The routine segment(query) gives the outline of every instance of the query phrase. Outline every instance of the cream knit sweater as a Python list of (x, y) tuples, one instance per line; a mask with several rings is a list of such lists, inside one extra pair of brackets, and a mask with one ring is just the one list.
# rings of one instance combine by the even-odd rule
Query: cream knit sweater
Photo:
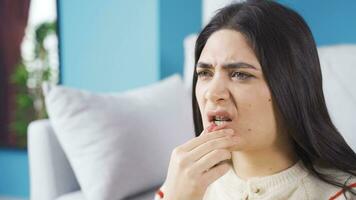
[[(203, 200), (281, 200), (328, 200), (340, 191), (340, 188), (326, 183), (311, 175), (303, 165), (302, 161), (299, 161), (291, 167), (279, 173), (263, 177), (258, 177), (252, 178), (246, 181), (243, 180), (237, 176), (233, 168), (232, 168), (224, 175), (211, 184), (208, 188), (204, 196)], [(350, 176), (344, 173), (333, 170), (324, 170), (324, 172), (330, 173), (335, 176), (335, 180), (341, 180), (343, 184), (347, 180), (347, 185), (351, 185), (352, 183), (356, 183), (356, 178), (348, 179)], [(356, 196), (346, 192), (347, 196), (346, 200), (356, 200)], [(342, 194), (332, 200), (345, 200), (344, 194)], [(155, 199), (158, 199), (157, 194)]]

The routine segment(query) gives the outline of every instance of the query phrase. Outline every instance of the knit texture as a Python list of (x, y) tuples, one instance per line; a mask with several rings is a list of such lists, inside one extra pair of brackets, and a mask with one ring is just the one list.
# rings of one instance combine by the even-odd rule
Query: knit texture
[[(246, 181), (237, 176), (232, 166), (227, 173), (214, 182), (208, 187), (203, 199), (204, 200), (246, 200), (244, 199), (253, 200), (328, 200), (342, 188), (334, 186), (322, 181), (309, 173), (301, 161), (301, 160), (289, 168), (281, 172), (268, 176), (251, 178)], [(338, 171), (332, 170), (325, 170), (323, 171), (329, 173), (335, 177), (335, 180), (343, 180), (344, 183), (350, 176)], [(356, 196), (349, 193), (347, 193), (347, 200), (356, 200)], [(347, 185), (349, 185), (356, 182), (355, 178), (349, 180)], [(335, 199), (340, 200), (345, 199), (344, 194)]]
[[(356, 200), (356, 196), (348, 192), (346, 194), (346, 199), (343, 194), (339, 195), (341, 188), (334, 186), (323, 181), (311, 174), (309, 172), (304, 166), (300, 159), (296, 164), (285, 170), (269, 176), (251, 178), (246, 181), (237, 176), (232, 166), (227, 173), (209, 185), (203, 198), (203, 200)], [(334, 177), (333, 179), (351, 186), (356, 186), (356, 178), (349, 175), (343, 172), (331, 169), (316, 167), (321, 172), (325, 173)], [(159, 195), (155, 195), (155, 200), (159, 200)], [(331, 197), (338, 196), (335, 198)]]

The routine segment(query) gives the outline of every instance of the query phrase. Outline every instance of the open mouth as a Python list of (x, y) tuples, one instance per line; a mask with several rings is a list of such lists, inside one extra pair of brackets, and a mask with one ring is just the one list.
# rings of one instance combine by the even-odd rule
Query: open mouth
[(220, 126), (218, 125), (222, 125), (228, 122), (229, 122), (233, 121), (229, 118), (220, 116), (214, 116), (212, 122), (216, 124), (214, 125)]
[(206, 115), (208, 115), (208, 119), (209, 123), (213, 123), (218, 126), (221, 125), (225, 124), (232, 121), (231, 115), (228, 112), (224, 111), (211, 111)]

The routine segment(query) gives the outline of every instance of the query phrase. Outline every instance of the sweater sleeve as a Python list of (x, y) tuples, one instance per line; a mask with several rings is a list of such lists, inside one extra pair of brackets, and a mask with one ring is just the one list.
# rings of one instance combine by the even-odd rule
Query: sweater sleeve
[(160, 198), (156, 193), (154, 199), (155, 200), (160, 200)]
[(157, 195), (157, 191), (160, 189), (163, 193), (164, 189), (164, 186), (162, 185), (161, 187), (157, 188), (154, 198), (154, 200), (162, 200), (158, 194)]

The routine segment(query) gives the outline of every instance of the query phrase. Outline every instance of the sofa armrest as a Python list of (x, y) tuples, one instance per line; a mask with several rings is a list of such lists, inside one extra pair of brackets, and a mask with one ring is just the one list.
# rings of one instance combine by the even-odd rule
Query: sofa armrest
[(49, 120), (38, 120), (30, 124), (28, 130), (28, 148), (30, 172), (30, 198), (34, 200), (52, 200), (64, 194), (75, 191), (80, 190), (79, 186), (72, 169), (55, 135)]

